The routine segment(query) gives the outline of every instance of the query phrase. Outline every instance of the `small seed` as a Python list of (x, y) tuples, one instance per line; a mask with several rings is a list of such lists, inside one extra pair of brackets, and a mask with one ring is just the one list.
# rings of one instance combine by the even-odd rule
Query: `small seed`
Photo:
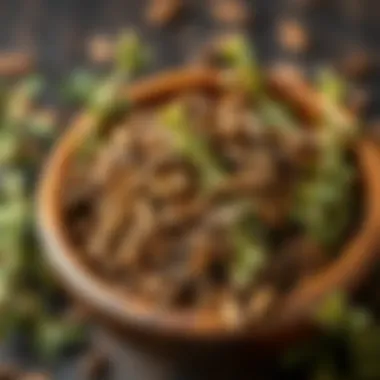
[(295, 20), (282, 20), (279, 24), (277, 32), (278, 33), (277, 37), (279, 42), (282, 47), (290, 52), (295, 53), (300, 53), (304, 52), (309, 48), (310, 42), (308, 34), (304, 28), (300, 23)]
[(243, 0), (213, 0), (211, 3), (211, 12), (214, 19), (218, 22), (225, 24), (239, 26), (243, 26), (252, 20), (252, 12), (247, 7)]
[(149, 25), (157, 27), (161, 27), (166, 26), (174, 20), (180, 13), (183, 6), (182, 0), (150, 0), (146, 13), (146, 19)]
[(238, 304), (236, 299), (233, 295), (229, 294), (228, 294), (223, 298), (223, 303), (221, 307), (221, 315), (226, 324), (231, 328), (235, 328), (239, 326), (241, 322), (242, 318), (242, 312)]
[(92, 62), (99, 64), (110, 63), (114, 57), (115, 49), (115, 45), (109, 36), (103, 35), (95, 35), (88, 43), (88, 55)]

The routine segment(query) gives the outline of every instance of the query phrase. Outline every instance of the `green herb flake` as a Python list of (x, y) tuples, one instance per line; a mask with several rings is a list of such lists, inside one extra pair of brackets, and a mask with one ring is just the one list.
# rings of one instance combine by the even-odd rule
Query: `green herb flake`
[(221, 45), (219, 53), (220, 53), (222, 59), (226, 61), (227, 64), (237, 72), (239, 79), (240, 85), (256, 96), (262, 85), (262, 81), (258, 65), (256, 61), (256, 55), (248, 40), (241, 35), (235, 35), (225, 39)]
[(314, 316), (316, 321), (323, 327), (329, 329), (339, 329), (345, 326), (347, 315), (348, 307), (348, 303), (347, 296), (342, 292), (334, 292), (327, 297), (318, 308)]
[(161, 122), (170, 132), (173, 138), (175, 147), (178, 151), (195, 164), (200, 172), (204, 187), (207, 190), (213, 188), (223, 180), (226, 176), (209, 148), (206, 140), (191, 129), (191, 121), (184, 105), (178, 101), (167, 106), (162, 110), (161, 117)]
[(317, 79), (317, 87), (321, 93), (325, 96), (328, 101), (337, 104), (342, 104), (347, 93), (347, 84), (337, 73), (330, 69), (325, 68), (320, 70)]
[(116, 72), (130, 76), (137, 73), (147, 66), (147, 64), (150, 60), (150, 53), (148, 49), (143, 44), (140, 38), (135, 32), (131, 31), (124, 31), (120, 36), (117, 41), (116, 45), (115, 58)]
[(264, 233), (263, 229), (259, 222), (254, 216), (252, 211), (252, 207), (246, 206), (244, 216), (233, 226), (232, 225), (230, 235), (236, 254), (236, 258), (231, 269), (231, 273), (233, 282), (239, 289), (243, 288), (253, 281), (254, 281), (258, 273), (265, 265), (267, 257), (267, 247), (265, 246), (263, 237)]
[(83, 69), (76, 69), (70, 76), (67, 81), (63, 84), (62, 91), (63, 98), (70, 104), (82, 105), (87, 103), (96, 89), (99, 83), (99, 79), (98, 76), (90, 71)]

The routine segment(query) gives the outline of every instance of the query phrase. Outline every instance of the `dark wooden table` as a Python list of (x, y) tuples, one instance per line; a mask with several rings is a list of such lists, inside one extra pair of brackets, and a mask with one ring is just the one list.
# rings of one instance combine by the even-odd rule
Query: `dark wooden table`
[[(144, 20), (144, 13), (147, 0), (1, 0), (0, 5), (0, 48), (32, 49), (39, 58), (41, 67), (47, 73), (54, 75), (63, 75), (73, 67), (86, 62), (86, 45), (90, 37), (97, 33), (115, 34), (123, 28), (130, 27), (137, 28), (144, 38), (152, 44), (155, 55), (155, 69), (179, 64), (193, 55), (201, 43), (210, 35), (219, 32), (224, 28), (212, 21), (208, 11), (211, 0), (184, 0), (188, 9), (182, 18), (169, 27), (159, 30), (148, 26)], [(255, 41), (262, 59), (267, 60), (285, 57), (309, 64), (338, 59), (344, 52), (355, 47), (365, 47), (379, 56), (380, 44), (380, 2), (373, 0), (246, 0), (254, 15), (252, 24), (246, 29)], [(286, 53), (277, 43), (275, 30), (278, 19), (284, 16), (296, 17), (302, 21), (311, 37), (311, 48), (306, 54), (296, 57)], [(380, 74), (363, 81), (364, 88), (375, 94), (370, 106), (372, 114), (380, 104), (380, 91), (377, 85)]]
[[(150, 28), (144, 21), (144, 11), (147, 0), (2, 0), (0, 4), (0, 47), (32, 48), (37, 52), (45, 68), (57, 72), (65, 70), (83, 61), (85, 41), (95, 33), (115, 33), (126, 27), (136, 27), (153, 45), (158, 57), (156, 65), (160, 67), (181, 62), (200, 42), (204, 41), (208, 33), (222, 29), (219, 25), (211, 20), (207, 10), (210, 0), (184, 0), (189, 6), (185, 16), (171, 26), (161, 30)], [(276, 21), (281, 15), (293, 15), (305, 22), (312, 36), (313, 48), (308, 55), (309, 59), (323, 59), (336, 55), (354, 44), (363, 44), (375, 50), (380, 46), (380, 26), (378, 22), (380, 14), (380, 5), (377, 1), (369, 0), (248, 0), (254, 13), (254, 21), (249, 28), (263, 54), (268, 55), (278, 54), (278, 47), (273, 38)]]
[[(144, 21), (144, 11), (146, 0), (0, 0), (0, 49), (31, 49), (38, 57), (40, 69), (53, 78), (62, 77), (74, 67), (87, 64), (86, 44), (93, 35), (101, 33), (114, 35), (123, 28), (135, 27), (151, 45), (155, 54), (154, 69), (158, 70), (164, 67), (178, 65), (192, 57), (203, 42), (210, 36), (224, 30), (221, 26), (211, 20), (208, 10), (209, 0), (186, 0), (188, 10), (181, 19), (166, 28), (158, 30), (148, 26)], [(247, 0), (254, 13), (254, 21), (246, 30), (255, 41), (260, 57), (264, 62), (282, 58), (295, 60), (308, 65), (328, 61), (335, 61), (346, 51), (356, 46), (364, 47), (380, 56), (380, 2), (373, 0)], [(275, 31), (278, 19), (284, 16), (295, 16), (304, 23), (311, 37), (312, 47), (308, 53), (300, 57), (289, 54), (277, 44)], [(380, 108), (380, 70), (375, 69), (370, 76), (364, 78), (359, 84), (372, 93), (369, 111), (371, 115), (377, 115)], [(81, 379), (76, 372), (75, 359), (58, 364), (55, 377), (58, 379)], [(128, 375), (129, 369), (125, 367), (125, 375), (118, 375), (113, 378), (138, 380)], [(9, 357), (9, 350), (5, 348), (3, 358)], [(23, 362), (28, 362), (27, 358), (23, 358)]]

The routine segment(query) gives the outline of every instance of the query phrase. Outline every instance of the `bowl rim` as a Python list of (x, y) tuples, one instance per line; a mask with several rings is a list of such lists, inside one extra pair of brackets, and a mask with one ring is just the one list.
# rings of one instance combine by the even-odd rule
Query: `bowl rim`
[[(60, 208), (60, 195), (64, 185), (65, 172), (68, 168), (72, 154), (92, 128), (93, 118), (89, 113), (83, 112), (77, 116), (57, 143), (48, 159), (40, 181), (37, 197), (37, 216), (38, 228), (45, 250), (45, 258), (69, 290), (76, 296), (84, 300), (94, 310), (121, 325), (178, 337), (223, 339), (243, 336), (252, 339), (266, 338), (302, 325), (305, 321), (310, 322), (310, 314), (316, 304), (330, 293), (337, 290), (351, 290), (360, 283), (376, 256), (377, 235), (380, 225), (380, 176), (376, 176), (376, 170), (380, 165), (380, 152), (373, 142), (360, 138), (354, 148), (364, 186), (364, 215), (360, 229), (343, 249), (343, 253), (323, 271), (301, 282), (282, 302), (274, 320), (269, 320), (248, 330), (229, 326), (220, 318), (216, 318), (214, 314), (190, 311), (164, 311), (149, 307), (132, 295), (120, 294), (111, 287), (97, 278), (79, 259), (80, 255), (66, 236)], [(123, 94), (131, 99), (132, 103), (137, 105), (186, 91), (204, 88), (212, 89), (221, 87), (221, 78), (218, 71), (208, 68), (188, 68), (184, 67), (157, 74), (132, 84)]]

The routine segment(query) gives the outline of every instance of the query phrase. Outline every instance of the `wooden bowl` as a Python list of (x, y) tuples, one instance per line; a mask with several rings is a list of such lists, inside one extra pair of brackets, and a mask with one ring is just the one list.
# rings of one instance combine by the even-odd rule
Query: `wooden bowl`
[[(82, 113), (76, 118), (63, 137), (59, 140), (48, 161), (41, 183), (38, 196), (38, 218), (42, 239), (46, 247), (46, 258), (69, 291), (76, 297), (84, 301), (95, 314), (121, 334), (140, 336), (155, 336), (158, 341), (173, 339), (178, 342), (210, 342), (214, 344), (226, 343), (228, 347), (233, 342), (280, 343), (296, 337), (309, 330), (312, 312), (316, 304), (333, 291), (339, 290), (350, 291), (362, 281), (368, 268), (374, 263), (380, 224), (380, 176), (376, 174), (380, 165), (380, 155), (375, 145), (363, 139), (358, 141), (353, 149), (361, 177), (363, 192), (362, 206), (364, 215), (356, 234), (345, 246), (340, 254), (323, 272), (308, 278), (293, 290), (279, 307), (277, 316), (247, 330), (232, 329), (219, 317), (212, 314), (189, 311), (179, 311), (165, 312), (153, 308), (131, 294), (120, 294), (96, 277), (80, 260), (81, 254), (70, 241), (62, 216), (61, 196), (65, 189), (65, 179), (76, 150), (81, 145), (94, 124), (93, 118), (88, 113)], [(129, 97), (133, 104), (139, 105), (162, 101), (183, 92), (200, 89), (218, 91), (222, 85), (219, 73), (211, 69), (185, 69), (166, 72), (138, 82), (130, 86), (124, 95)], [(302, 97), (297, 96), (297, 101), (302, 102)]]

